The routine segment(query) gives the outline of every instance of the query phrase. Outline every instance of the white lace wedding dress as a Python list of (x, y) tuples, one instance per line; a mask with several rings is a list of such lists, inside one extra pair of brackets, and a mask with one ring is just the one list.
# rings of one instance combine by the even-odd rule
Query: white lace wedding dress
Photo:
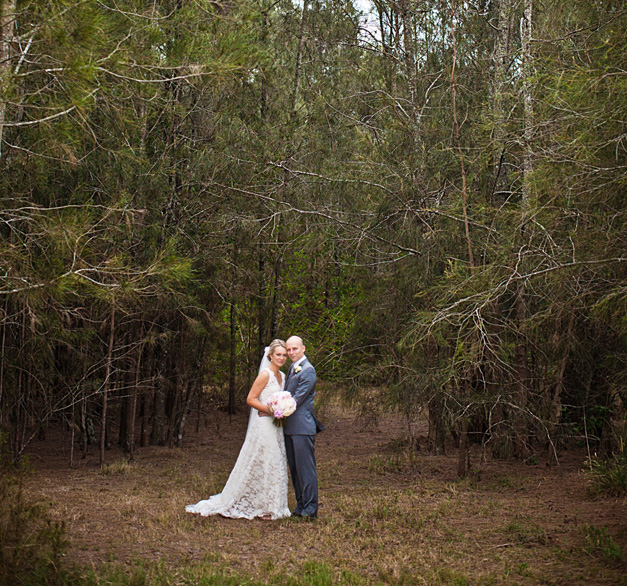
[[(206, 516), (219, 514), (226, 517), (251, 519), (257, 517), (266, 517), (277, 519), (290, 516), (288, 505), (288, 474), (283, 429), (274, 425), (272, 417), (260, 417), (257, 410), (252, 407), (245, 440), (233, 469), (222, 492), (196, 504), (186, 506), (186, 511)], [(282, 390), (284, 381), (279, 382), (270, 368), (265, 368), (269, 373), (270, 379), (258, 398), (263, 404), (275, 392)]]

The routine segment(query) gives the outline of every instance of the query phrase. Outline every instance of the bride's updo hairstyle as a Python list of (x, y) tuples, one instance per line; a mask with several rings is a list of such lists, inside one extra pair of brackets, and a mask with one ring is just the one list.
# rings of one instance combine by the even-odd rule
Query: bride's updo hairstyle
[(270, 362), (271, 358), (274, 353), (275, 349), (278, 347), (282, 347), (286, 349), (286, 342), (280, 339), (275, 339), (270, 343), (267, 357)]

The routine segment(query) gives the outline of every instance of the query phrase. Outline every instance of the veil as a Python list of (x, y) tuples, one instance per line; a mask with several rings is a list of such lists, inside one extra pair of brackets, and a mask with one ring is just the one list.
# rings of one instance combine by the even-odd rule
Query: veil
[(262, 357), (258, 371), (259, 375), (263, 369), (269, 365), (268, 356), (270, 351), (270, 347), (266, 346), (264, 350), (263, 357)]
[[(269, 365), (268, 357), (270, 351), (270, 347), (266, 346), (264, 350), (263, 356), (259, 365), (258, 374), (260, 374), (265, 367)], [(256, 425), (257, 419), (257, 410), (253, 407), (251, 407), (250, 410), (249, 422), (247, 430), (247, 435), (253, 425)]]

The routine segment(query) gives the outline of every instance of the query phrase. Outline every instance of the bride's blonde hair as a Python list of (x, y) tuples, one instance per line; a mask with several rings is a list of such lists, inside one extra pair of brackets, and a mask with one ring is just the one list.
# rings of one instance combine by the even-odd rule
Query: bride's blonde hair
[(271, 360), (271, 356), (273, 355), (276, 348), (278, 347), (282, 347), (286, 349), (286, 342), (280, 339), (275, 339), (270, 343), (268, 352), (268, 356), (267, 356), (269, 361)]

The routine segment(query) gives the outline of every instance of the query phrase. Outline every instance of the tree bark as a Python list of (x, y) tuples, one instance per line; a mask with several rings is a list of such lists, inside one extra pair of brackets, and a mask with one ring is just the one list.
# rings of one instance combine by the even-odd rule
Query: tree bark
[(575, 313), (571, 312), (569, 316), (568, 323), (565, 335), (559, 336), (559, 340), (563, 343), (562, 356), (559, 367), (557, 379), (549, 407), (549, 427), (547, 435), (548, 449), (548, 464), (558, 463), (558, 457), (553, 436), (557, 430), (562, 414), (562, 395), (564, 388), (564, 379), (570, 353), (571, 338), (575, 323)]
[(309, 7), (310, 0), (304, 0), (300, 25), (297, 41), (297, 48), (295, 68), (291, 118), (295, 120), (298, 108), (298, 101), (301, 82), (302, 70), (302, 63), (304, 44), (304, 34)]
[[(523, 149), (523, 173), (519, 238), (520, 249), (524, 246), (525, 230), (530, 202), (530, 188), (531, 174), (533, 170), (532, 149), (534, 115), (531, 91), (531, 77), (533, 68), (531, 49), (533, 7), (532, 0), (524, 0), (524, 14), (521, 20), (521, 35), (523, 68), (522, 89), (524, 112)], [(518, 456), (523, 458), (529, 454), (526, 419), (526, 413), (528, 402), (530, 379), (530, 372), (528, 360), (528, 351), (525, 330), (528, 313), (525, 282), (521, 281), (517, 288), (515, 303), (516, 340), (515, 357), (516, 395), (515, 400), (517, 411), (514, 415), (515, 425), (515, 448)]]
[(470, 407), (468, 404), (468, 398), (470, 395), (470, 377), (462, 381), (462, 401), (463, 411), (461, 415), (458, 456), (457, 475), (458, 478), (463, 478), (467, 476), (470, 470), (470, 449), (468, 437), (468, 433), (470, 416)]
[[(262, 121), (265, 122), (266, 120), (268, 109), (268, 84), (265, 70), (262, 71), (261, 84), (260, 115)], [(261, 12), (261, 33), (260, 38), (262, 47), (266, 50), (269, 29), (268, 22), (268, 8), (263, 5)]]
[(165, 412), (166, 402), (164, 384), (164, 373), (160, 369), (156, 374), (154, 384), (153, 419), (150, 441), (151, 445), (157, 445), (162, 446), (166, 444), (165, 429)]
[[(16, 4), (15, 0), (4, 0), (0, 2), (0, 87), (6, 87), (8, 84), (8, 80), (11, 64), (11, 45), (14, 39), (14, 32), (16, 9)], [(6, 114), (6, 103), (0, 99), (0, 160), (2, 157), (3, 134)]]
[(413, 195), (420, 170), (422, 158), (419, 154), (418, 139), (419, 119), (418, 110), (417, 55), (416, 42), (414, 32), (414, 25), (413, 10), (408, 0), (399, 0), (400, 16), (403, 29), (403, 49), (405, 69), (409, 94), (408, 115), (410, 119), (409, 130), (410, 173), (411, 185), (411, 192)]
[(527, 416), (526, 412), (529, 398), (530, 372), (528, 360), (528, 351), (525, 330), (528, 311), (525, 295), (525, 286), (521, 283), (517, 290), (515, 304), (516, 343), (515, 348), (515, 396), (514, 401), (516, 410), (513, 414), (514, 426), (514, 446), (516, 454), (519, 458), (526, 458), (529, 452), (528, 439)]
[(265, 330), (266, 326), (265, 317), (265, 289), (264, 285), (265, 271), (265, 261), (262, 246), (259, 244), (258, 273), (258, 320), (257, 329), (258, 327), (257, 354), (258, 362), (261, 362), (263, 356), (265, 344)]
[(513, 21), (513, 0), (500, 0), (498, 7), (498, 28), (495, 41), (493, 57), (495, 75), (493, 85), (493, 159), (493, 174), (494, 178), (491, 196), (492, 204), (499, 205), (495, 198), (501, 200), (510, 193), (511, 189), (509, 179), (507, 153), (507, 105), (510, 92), (507, 81), (507, 74), (511, 61)]
[(191, 377), (188, 382), (188, 387), (182, 415), (179, 425), (177, 437), (177, 447), (182, 447), (182, 442), (184, 433), (184, 429), (187, 419), (188, 414), (191, 412), (191, 408), (195, 398), (201, 396), (203, 385), (203, 370), (202, 366), (208, 338), (204, 337), (200, 346), (197, 356), (196, 366), (197, 366), (195, 376)]
[(141, 415), (140, 438), (140, 445), (146, 448), (149, 444), (149, 438), (148, 431), (150, 402), (151, 398), (154, 393), (154, 375), (152, 379), (152, 384), (150, 388), (150, 394), (144, 389), (141, 395)]
[(108, 408), (108, 394), (111, 384), (111, 376), (115, 326), (115, 306), (112, 303), (110, 317), (110, 331), (105, 373), (105, 379), (103, 385), (102, 412), (102, 419), (100, 439), (100, 466), (104, 466), (105, 460), (106, 436)]
[(0, 324), (2, 331), (2, 340), (0, 350), (0, 430), (4, 430), (3, 422), (4, 410), (3, 403), (5, 372), (6, 350), (6, 336), (8, 325), (8, 299), (6, 299), (2, 313), (2, 321), (1, 319)]
[(231, 299), (230, 306), (230, 346), (229, 369), (229, 384), (228, 407), (228, 413), (231, 415), (235, 413), (236, 374), (236, 312), (235, 297), (233, 292)]
[(428, 451), (432, 454), (437, 455), (445, 453), (445, 434), (443, 412), (444, 406), (440, 395), (436, 395), (429, 401), (428, 410)]
[(270, 341), (278, 337), (278, 332), (279, 304), (282, 280), (281, 275), (281, 259), (277, 258), (275, 262), (273, 280), (274, 278), (274, 283), (272, 297), (271, 326)]
[(135, 450), (136, 421), (137, 413), (138, 391), (141, 369), (141, 362), (143, 350), (144, 324), (142, 320), (140, 331), (140, 338), (137, 350), (134, 367), (134, 381), (132, 394), (129, 436), (129, 459), (133, 461)]
[(455, 20), (457, 11), (457, 5), (455, 4), (452, 10), (450, 27), (453, 47), (453, 59), (451, 72), (452, 105), (453, 125), (455, 140), (460, 162), (462, 181), (462, 206), (464, 229), (468, 253), (468, 259), (471, 272), (474, 271), (475, 265), (472, 247), (467, 210), (467, 178), (465, 166), (465, 160), (461, 142), (460, 128), (457, 111), (457, 84), (456, 77), (457, 55), (457, 46)]
[(533, 168), (532, 148), (534, 131), (534, 113), (531, 82), (533, 71), (532, 38), (533, 8), (533, 0), (524, 0), (524, 14), (521, 20), (521, 33), (523, 72), (522, 83), (522, 90), (524, 110), (524, 130), (523, 137), (524, 141), (523, 160), (523, 187), (522, 191), (523, 213), (525, 217), (530, 196), (530, 179)]

